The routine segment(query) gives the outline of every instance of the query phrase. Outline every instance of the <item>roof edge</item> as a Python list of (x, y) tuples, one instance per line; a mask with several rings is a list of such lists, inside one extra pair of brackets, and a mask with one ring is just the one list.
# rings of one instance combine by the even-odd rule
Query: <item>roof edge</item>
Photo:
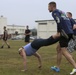
[[(37, 20), (34, 22), (38, 22), (49, 21), (55, 21), (53, 19), (51, 20)], [(74, 20), (76, 20), (75, 18)]]

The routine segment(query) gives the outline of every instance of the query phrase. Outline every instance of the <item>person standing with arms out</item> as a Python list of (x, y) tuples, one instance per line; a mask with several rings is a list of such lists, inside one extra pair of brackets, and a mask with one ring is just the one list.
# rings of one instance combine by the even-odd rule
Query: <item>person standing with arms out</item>
[(6, 26), (4, 26), (4, 30), (3, 37), (3, 43), (1, 47), (1, 49), (2, 47), (3, 49), (5, 42), (9, 49), (10, 47), (10, 46), (8, 42), (7, 41), (8, 37), (8, 33), (6, 29)]
[(28, 43), (30, 42), (30, 38), (31, 32), (29, 29), (29, 26), (26, 26), (25, 35), (25, 42)]

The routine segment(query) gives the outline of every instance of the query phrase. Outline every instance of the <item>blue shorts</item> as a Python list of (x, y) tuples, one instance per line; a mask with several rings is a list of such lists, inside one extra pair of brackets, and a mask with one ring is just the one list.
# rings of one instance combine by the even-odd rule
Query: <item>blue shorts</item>
[(29, 44), (28, 44), (24, 46), (23, 45), (24, 51), (25, 51), (27, 56), (31, 56), (31, 55), (35, 54), (35, 53), (37, 50), (33, 48), (32, 47), (30, 42)]

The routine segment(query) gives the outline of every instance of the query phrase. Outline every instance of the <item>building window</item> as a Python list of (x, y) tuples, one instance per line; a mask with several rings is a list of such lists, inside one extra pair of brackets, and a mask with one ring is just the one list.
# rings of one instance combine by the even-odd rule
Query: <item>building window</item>
[(39, 25), (47, 25), (47, 23), (39, 23)]

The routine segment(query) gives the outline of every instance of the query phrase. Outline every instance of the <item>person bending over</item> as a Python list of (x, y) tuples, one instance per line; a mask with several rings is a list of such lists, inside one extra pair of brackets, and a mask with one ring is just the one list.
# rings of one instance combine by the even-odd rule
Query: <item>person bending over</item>
[(21, 71), (26, 71), (27, 70), (26, 63), (27, 59), (26, 61), (26, 56), (32, 56), (33, 55), (38, 58), (39, 64), (39, 68), (43, 67), (42, 66), (41, 57), (37, 51), (40, 50), (38, 49), (44, 46), (48, 46), (53, 44), (59, 41), (59, 38), (54, 39), (52, 35), (51, 37), (50, 37), (47, 39), (36, 39), (32, 42), (22, 47), (18, 50), (20, 55), (22, 56), (24, 63), (23, 61), (24, 65), (24, 70)]

